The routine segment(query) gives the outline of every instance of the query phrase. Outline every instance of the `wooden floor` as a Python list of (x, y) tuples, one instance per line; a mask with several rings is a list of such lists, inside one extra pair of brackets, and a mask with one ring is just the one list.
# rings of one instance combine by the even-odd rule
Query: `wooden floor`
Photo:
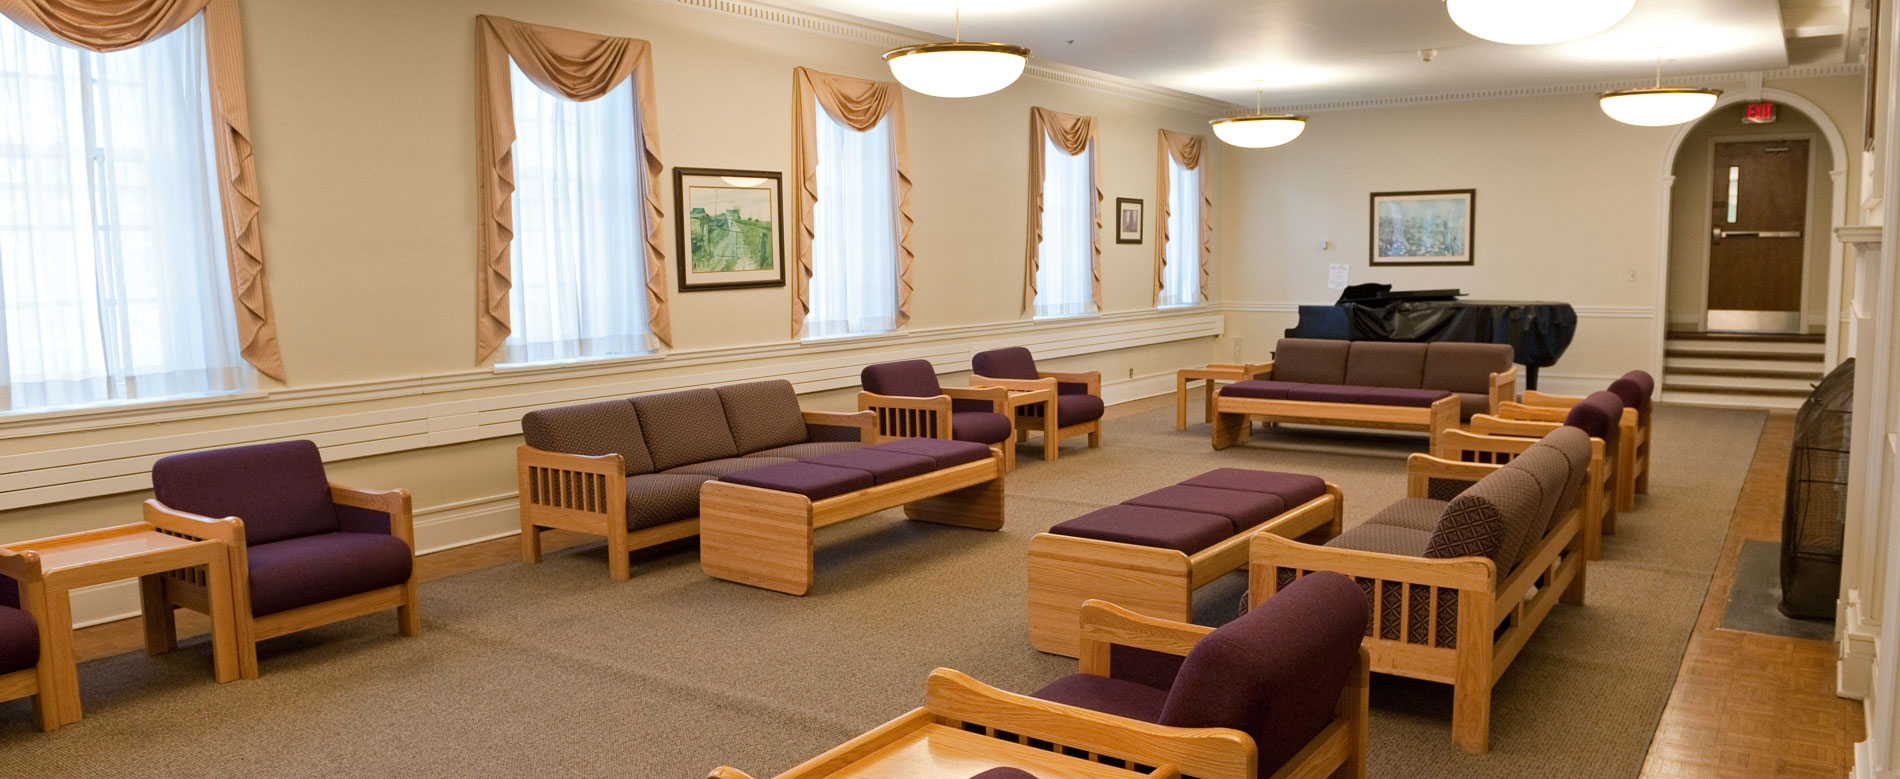
[[(1744, 539), (1777, 539), (1787, 460), (1792, 441), (1793, 413), (1772, 413), (1750, 468), (1712, 584), (1642, 772), (1643, 777), (1842, 777), (1850, 767), (1854, 742), (1863, 739), (1861, 703), (1834, 696), (1834, 646), (1830, 643), (1724, 630), (1719, 627)], [(519, 541), (508, 537), (418, 558), (419, 577), (428, 580), (519, 561)], [(144, 640), (140, 620), (129, 619), (77, 631), (75, 649), (81, 661), (141, 649)], [(562, 530), (544, 533), (544, 550), (549, 552), (599, 539)], [(1166, 396), (1110, 408), (1113, 418), (1172, 404)], [(195, 613), (180, 612), (178, 623), (181, 636), (199, 635), (208, 630), (208, 622)]]

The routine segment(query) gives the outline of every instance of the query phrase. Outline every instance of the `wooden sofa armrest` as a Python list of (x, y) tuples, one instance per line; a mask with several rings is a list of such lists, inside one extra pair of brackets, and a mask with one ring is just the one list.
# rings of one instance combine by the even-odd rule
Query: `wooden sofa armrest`
[(533, 466), (548, 469), (600, 475), (625, 476), (624, 460), (620, 454), (612, 454), (593, 456), (541, 450), (527, 445), (517, 447), (517, 461), (519, 467)]
[[(15, 551), (0, 548), (0, 577), (11, 579), (18, 584), (43, 581), (43, 570), (39, 554), (33, 550)], [(0, 583), (0, 587), (11, 586), (5, 583)]]
[(1178, 656), (1186, 656), (1199, 640), (1212, 632), (1212, 628), (1162, 619), (1134, 612), (1100, 599), (1088, 599), (1079, 610), (1080, 672), (1098, 676), (1109, 676), (1110, 646), (1118, 645)]
[(380, 491), (359, 489), (331, 483), (330, 488), (332, 500), (335, 504), (372, 510), (387, 514), (389, 518), (389, 534), (405, 541), (414, 551), (414, 539), (411, 497), (408, 491), (400, 488)]
[(1101, 375), (1099, 371), (1076, 372), (1063, 372), (1039, 371), (1040, 376), (1044, 379), (1052, 379), (1060, 383), (1078, 383), (1086, 385), (1086, 394), (1101, 396)]
[(1488, 414), (1476, 414), (1471, 419), (1467, 427), (1471, 432), (1480, 434), (1540, 438), (1559, 428), (1561, 423), (1522, 420), (1514, 420)]
[(1053, 379), (1048, 378), (1030, 379), (1016, 379), (996, 378), (973, 374), (970, 378), (969, 383), (971, 387), (980, 388), (1000, 387), (1010, 391), (1023, 392), (1045, 390), (1053, 393), (1056, 389), (1057, 382)]
[(807, 426), (848, 427), (859, 429), (860, 443), (871, 443), (875, 437), (877, 429), (877, 417), (875, 412), (867, 410), (850, 412), (814, 411), (806, 410), (801, 412), (803, 421)]
[(923, 437), (951, 438), (952, 399), (948, 394), (925, 398), (881, 395), (861, 390), (858, 395), (858, 407), (860, 411), (869, 411), (874, 415), (876, 436), (886, 438)]
[(1535, 390), (1526, 390), (1522, 395), (1520, 400), (1525, 405), (1562, 408), (1568, 409), (1585, 399), (1581, 396), (1561, 395), (1546, 393)]
[(1563, 423), (1569, 412), (1567, 408), (1532, 405), (1518, 402), (1505, 402), (1493, 411), (1493, 415), (1507, 420)]
[[(1453, 558), (1424, 558), (1306, 544), (1266, 533), (1253, 536), (1250, 552), (1251, 579), (1258, 585), (1261, 568), (1284, 567), (1307, 571), (1332, 571), (1346, 576), (1486, 593), (1496, 592), (1497, 572), (1495, 563), (1487, 558), (1476, 556)], [(1266, 587), (1255, 586), (1250, 589), (1250, 605), (1256, 605), (1264, 599)]]
[(927, 684), (927, 706), (932, 714), (954, 721), (972, 723), (1029, 738), (1166, 769), (1159, 776), (1173, 775), (1167, 771), (1208, 779), (1237, 779), (1256, 776), (1257, 751), (1251, 738), (1240, 731), (1223, 728), (1182, 728), (1159, 725), (999, 690), (954, 670), (939, 667), (930, 674)]
[(1430, 497), (1430, 482), (1436, 478), (1463, 482), (1475, 482), (1503, 467), (1499, 464), (1458, 461), (1420, 453), (1413, 453), (1408, 457), (1406, 471), (1407, 497), (1419, 498)]
[(1001, 386), (990, 386), (988, 387), (944, 387), (940, 389), (947, 397), (954, 399), (988, 401), (994, 413), (1007, 414), (1009, 406), (1009, 390)]
[(1517, 366), (1513, 365), (1509, 369), (1500, 372), (1491, 373), (1489, 383), (1489, 408), (1494, 414), (1502, 403), (1516, 400), (1515, 390), (1518, 372)]
[(221, 541), (235, 548), (243, 548), (245, 544), (243, 521), (238, 517), (211, 518), (171, 508), (155, 499), (147, 499), (143, 507), (143, 520), (164, 531), (192, 539)]

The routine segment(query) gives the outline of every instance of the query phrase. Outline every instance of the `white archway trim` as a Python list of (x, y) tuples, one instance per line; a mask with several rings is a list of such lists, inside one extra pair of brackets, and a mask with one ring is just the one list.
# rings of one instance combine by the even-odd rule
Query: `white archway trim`
[[(1775, 88), (1727, 92), (1720, 97), (1711, 112), (1736, 103), (1764, 100), (1780, 103), (1800, 111), (1819, 127), (1830, 148), (1832, 168), (1829, 173), (1832, 186), (1830, 224), (1824, 227), (1829, 233), (1827, 310), (1825, 328), (1825, 351), (1830, 367), (1839, 360), (1838, 348), (1843, 246), (1832, 228), (1845, 223), (1848, 152), (1843, 136), (1831, 117), (1817, 105), (1801, 95)], [(1650, 371), (1661, 380), (1668, 327), (1669, 259), (1672, 225), (1672, 192), (1675, 181), (1673, 170), (1677, 156), (1690, 133), (1700, 124), (1700, 120), (1679, 126), (1667, 145), (1662, 160), (1659, 231), (1655, 267), (1655, 338)]]

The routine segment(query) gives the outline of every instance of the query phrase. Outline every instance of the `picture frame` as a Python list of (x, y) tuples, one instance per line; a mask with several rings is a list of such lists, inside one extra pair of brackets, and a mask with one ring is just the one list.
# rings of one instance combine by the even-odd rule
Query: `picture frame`
[(723, 289), (785, 286), (786, 263), (781, 172), (714, 168), (674, 168), (673, 173), (678, 283), (681, 292)]
[(1467, 266), (1475, 264), (1475, 188), (1371, 193), (1370, 197), (1369, 260), (1371, 266)]
[(1144, 242), (1145, 210), (1145, 202), (1141, 199), (1118, 197), (1116, 201), (1116, 244), (1140, 244)]

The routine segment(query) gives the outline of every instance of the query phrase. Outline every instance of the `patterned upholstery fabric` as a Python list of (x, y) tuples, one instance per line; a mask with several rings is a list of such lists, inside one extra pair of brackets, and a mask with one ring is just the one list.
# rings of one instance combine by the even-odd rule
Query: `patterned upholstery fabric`
[(162, 458), (154, 464), (151, 475), (155, 497), (170, 508), (214, 518), (234, 516), (243, 520), (247, 545), (253, 547), (283, 540), (337, 531), (337, 515), (318, 448), (310, 441), (296, 440), (173, 455)]
[(1537, 481), (1541, 498), (1536, 512), (1521, 519), (1506, 517), (1510, 521), (1522, 521), (1525, 527), (1519, 532), (1520, 546), (1517, 557), (1520, 563), (1528, 559), (1546, 535), (1553, 522), (1553, 514), (1570, 480), (1571, 468), (1568, 459), (1557, 449), (1540, 442), (1512, 460), (1504, 467), (1525, 472)]
[(1223, 727), (1241, 730), (1254, 738), (1260, 775), (1273, 774), (1331, 723), (1340, 696), (1356, 666), (1370, 611), (1362, 591), (1351, 579), (1328, 571), (1304, 576), (1242, 616), (1203, 637), (1185, 659), (1157, 722), (1172, 727)]
[(698, 474), (712, 476), (718, 476), (766, 466), (799, 461), (794, 458), (757, 455), (744, 457), (724, 458), (688, 464), (663, 471), (664, 474)]
[(1294, 389), (1307, 386), (1301, 383), (1283, 381), (1247, 380), (1225, 385), (1219, 389), (1219, 394), (1224, 396), (1281, 400), (1290, 399), (1289, 393)]
[(1515, 357), (1514, 348), (1507, 344), (1492, 344), (1449, 342), (1434, 342), (1427, 345), (1427, 349), (1422, 387), (1457, 392), (1488, 394), (1490, 390), (1490, 374), (1510, 370)]
[(1570, 474), (1545, 533), (1550, 532), (1562, 519), (1565, 514), (1580, 501), (1583, 495), (1583, 486), (1588, 476), (1588, 468), (1591, 455), (1591, 443), (1587, 434), (1575, 427), (1563, 426), (1545, 436), (1542, 442), (1547, 444), (1565, 457), (1570, 467)]
[(1478, 393), (1458, 392), (1455, 395), (1459, 398), (1460, 406), (1460, 422), (1469, 422), (1473, 415), (1483, 413), (1491, 413), (1489, 394)]
[(662, 471), (692, 463), (739, 456), (739, 451), (726, 422), (719, 395), (711, 389), (692, 389), (682, 391), (636, 397), (632, 401), (641, 419), (644, 438), (655, 469)]
[(1423, 376), (1427, 345), (1422, 343), (1360, 341), (1351, 342), (1343, 384), (1367, 387), (1419, 389), (1423, 387)]
[(1167, 691), (1145, 685), (1113, 678), (1076, 673), (1058, 679), (1031, 694), (1032, 697), (1065, 704), (1124, 718), (1153, 723), (1158, 722), (1168, 699)]
[(783, 492), (801, 494), (815, 502), (874, 486), (874, 479), (868, 472), (851, 468), (843, 468), (800, 462), (793, 462), (739, 472), (718, 477), (721, 481)]
[(932, 457), (875, 449), (855, 449), (804, 459), (807, 463), (860, 470), (872, 475), (875, 484), (880, 485), (930, 473), (937, 469), (936, 461)]
[(645, 443), (639, 416), (632, 403), (625, 398), (531, 411), (522, 418), (522, 430), (525, 442), (530, 446), (545, 451), (588, 456), (619, 454), (624, 459), (625, 475), (653, 472), (654, 468)]
[(1345, 384), (1346, 365), (1351, 343), (1347, 341), (1319, 339), (1281, 338), (1277, 343), (1274, 355), (1274, 366), (1270, 377), (1275, 381), (1296, 383)]
[(815, 443), (821, 442), (826, 443), (839, 442), (860, 443), (864, 434), (863, 429), (855, 426), (817, 423), (809, 422), (805, 424), (806, 440)]
[(1033, 356), (1028, 349), (1021, 347), (1007, 347), (1007, 348), (983, 351), (973, 355), (972, 362), (973, 374), (991, 378), (1033, 380), (1040, 378)]
[(1327, 547), (1418, 557), (1424, 557), (1431, 540), (1431, 532), (1387, 524), (1376, 524), (1368, 522), (1352, 527), (1326, 543)]
[(1434, 500), (1447, 502), (1457, 497), (1474, 482), (1464, 480), (1441, 478), (1432, 478), (1427, 481), (1426, 497)]
[(919, 455), (932, 458), (939, 470), (992, 457), (991, 449), (978, 443), (924, 438), (906, 438), (865, 447), (867, 449)]
[(1435, 529), (1448, 504), (1448, 500), (1438, 500), (1427, 498), (1403, 498), (1389, 505), (1366, 520), (1364, 524), (1381, 524), (1421, 531), (1429, 533)]
[(703, 474), (648, 474), (629, 477), (626, 482), (627, 530), (632, 531), (697, 517), (699, 513), (699, 496), (701, 484), (716, 477)]
[(1230, 535), (1242, 532), (1256, 525), (1270, 520), (1284, 512), (1286, 505), (1279, 496), (1262, 493), (1182, 485), (1177, 484), (1124, 500), (1123, 505), (1152, 507), (1220, 516), (1232, 522)]
[(1101, 419), (1105, 412), (1105, 403), (1100, 397), (1086, 394), (1064, 394), (1057, 397), (1057, 423), (1059, 427), (1067, 427), (1094, 421)]
[(880, 395), (906, 397), (935, 397), (943, 393), (934, 368), (927, 360), (919, 359), (869, 365), (861, 370), (861, 384), (865, 391)]
[(774, 380), (729, 385), (716, 388), (730, 433), (739, 452), (748, 454), (767, 449), (807, 442), (807, 432), (795, 390), (787, 380)]
[(1599, 391), (1591, 394), (1571, 408), (1564, 421), (1565, 425), (1580, 428), (1592, 437), (1603, 439), (1609, 450), (1613, 451), (1617, 440), (1623, 402), (1615, 395), (1606, 391)]
[(1288, 508), (1295, 507), (1326, 494), (1325, 481), (1313, 475), (1237, 468), (1218, 468), (1179, 483), (1186, 486), (1206, 487), (1266, 493), (1279, 496)]
[(952, 437), (956, 440), (986, 444), (1002, 443), (1009, 440), (1013, 435), (1014, 429), (1011, 420), (1004, 415), (985, 411), (956, 411), (951, 414)]
[(399, 538), (381, 534), (332, 532), (298, 537), (249, 546), (247, 557), (252, 615), (264, 616), (401, 584), (409, 578), (414, 560), (410, 547)]
[(1536, 515), (1543, 499), (1536, 480), (1526, 473), (1506, 468), (1492, 472), (1449, 503), (1437, 528), (1433, 531), (1424, 556), (1431, 558), (1451, 558), (1469, 556), (1484, 556), (1494, 560), (1500, 579), (1516, 565), (1522, 545), (1522, 534), (1530, 531), (1530, 524), (1522, 518)]
[(1165, 508), (1119, 504), (1106, 507), (1060, 523), (1050, 528), (1050, 533), (1133, 545), (1176, 550), (1191, 555), (1233, 536), (1235, 532), (1232, 521), (1222, 516)]
[(863, 447), (864, 444), (854, 441), (834, 442), (817, 441), (763, 450), (751, 453), (745, 457), (767, 457), (774, 458), (805, 459), (841, 451), (849, 451)]
[(1627, 373), (1609, 385), (1608, 391), (1617, 395), (1625, 407), (1637, 409), (1639, 419), (1646, 420), (1652, 410), (1652, 401), (1655, 385), (1654, 377), (1642, 370), (1635, 370)]
[[(36, 623), (31, 616), (17, 607), (0, 605), (0, 675), (35, 667), (38, 661), (40, 649)], [(14, 590), (18, 588), (12, 580), (0, 576), (0, 589)], [(17, 592), (13, 598), (17, 601)]]

